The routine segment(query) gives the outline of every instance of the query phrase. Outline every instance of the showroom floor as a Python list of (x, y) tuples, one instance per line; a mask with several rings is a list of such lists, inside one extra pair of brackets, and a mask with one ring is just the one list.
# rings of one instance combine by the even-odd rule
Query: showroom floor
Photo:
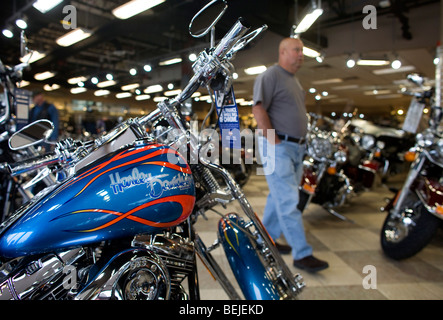
[[(332, 299), (345, 300), (395, 300), (400, 299), (423, 300), (443, 299), (443, 234), (441, 230), (427, 247), (414, 257), (401, 261), (395, 261), (384, 256), (380, 246), (380, 232), (385, 216), (379, 209), (385, 204), (384, 199), (390, 195), (389, 186), (400, 186), (405, 176), (394, 176), (389, 181), (388, 186), (379, 183), (371, 190), (352, 198), (350, 202), (338, 211), (351, 221), (343, 221), (330, 214), (318, 205), (311, 204), (304, 214), (304, 219), (307, 238), (314, 249), (314, 255), (329, 262), (329, 268), (315, 274), (311, 274), (293, 267), (290, 254), (283, 257), (292, 271), (303, 276), (306, 286), (299, 296), (300, 300), (328, 300)], [(243, 189), (257, 214), (262, 216), (268, 192), (265, 177), (254, 175)], [(200, 263), (201, 299), (216, 300), (224, 300), (228, 298), (222, 288), (209, 274)], [(200, 218), (197, 224), (197, 231), (208, 247), (216, 238), (215, 232), (219, 215), (208, 211), (206, 220)], [(224, 270), (229, 270), (229, 264), (224, 258), (221, 247), (212, 252)], [(239, 206), (235, 203), (220, 212), (239, 211)]]

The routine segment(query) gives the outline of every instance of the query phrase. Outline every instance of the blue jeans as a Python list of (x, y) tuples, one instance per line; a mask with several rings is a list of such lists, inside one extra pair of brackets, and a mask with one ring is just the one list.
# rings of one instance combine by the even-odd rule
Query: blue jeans
[(303, 161), (305, 149), (305, 145), (301, 145), (293, 142), (283, 141), (279, 144), (275, 145), (269, 143), (265, 137), (259, 136), (259, 149), (264, 171), (270, 192), (268, 196), (263, 218), (263, 224), (272, 238), (276, 239), (280, 237), (282, 233), (288, 243), (292, 248), (292, 256), (296, 261), (312, 254), (312, 247), (307, 243), (302, 218), (302, 214), (297, 207), (299, 200), (299, 186), (303, 172)]

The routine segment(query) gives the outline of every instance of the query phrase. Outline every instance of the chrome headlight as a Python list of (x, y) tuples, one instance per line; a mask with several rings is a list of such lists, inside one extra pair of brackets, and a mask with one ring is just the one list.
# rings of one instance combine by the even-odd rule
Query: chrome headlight
[(428, 131), (424, 131), (423, 133), (419, 133), (416, 137), (417, 143), (420, 147), (431, 147), (434, 142), (434, 135), (432, 132)]
[(369, 150), (373, 148), (375, 145), (375, 138), (371, 135), (364, 135), (361, 140), (361, 145), (365, 150)]
[(347, 153), (341, 150), (334, 153), (334, 159), (335, 159), (337, 163), (345, 163), (347, 159)]
[(329, 139), (324, 137), (317, 136), (312, 139), (311, 140), (308, 146), (308, 154), (315, 159), (329, 158), (332, 154), (332, 145)]

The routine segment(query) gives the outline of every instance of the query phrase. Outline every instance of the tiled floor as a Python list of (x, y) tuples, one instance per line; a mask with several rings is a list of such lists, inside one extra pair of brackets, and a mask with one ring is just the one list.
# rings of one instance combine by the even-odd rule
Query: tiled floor
[[(395, 261), (384, 256), (380, 246), (380, 232), (385, 216), (379, 209), (385, 204), (384, 199), (390, 195), (389, 187), (378, 182), (372, 190), (359, 194), (338, 211), (353, 222), (343, 221), (330, 214), (318, 205), (311, 204), (304, 213), (304, 220), (307, 238), (314, 249), (314, 255), (329, 262), (329, 268), (315, 274), (311, 274), (293, 267), (290, 254), (283, 256), (290, 269), (295, 273), (301, 273), (307, 285), (299, 296), (300, 300), (328, 300), (332, 299), (345, 300), (402, 300), (406, 299), (421, 300), (443, 299), (443, 234), (441, 230), (427, 247), (414, 257), (401, 261)], [(257, 214), (262, 216), (268, 190), (264, 176), (253, 176), (243, 190)], [(209, 274), (202, 265), (200, 275), (202, 299), (225, 300), (227, 296), (221, 287)], [(208, 220), (200, 219), (197, 223), (197, 231), (208, 246), (216, 239), (216, 229), (219, 216), (215, 213), (207, 212)], [(223, 250), (219, 247), (212, 252), (224, 270), (229, 270), (229, 264), (224, 258)], [(404, 177), (397, 176), (390, 179), (388, 185), (400, 186)], [(219, 209), (222, 213), (240, 210), (235, 202), (225, 210)]]

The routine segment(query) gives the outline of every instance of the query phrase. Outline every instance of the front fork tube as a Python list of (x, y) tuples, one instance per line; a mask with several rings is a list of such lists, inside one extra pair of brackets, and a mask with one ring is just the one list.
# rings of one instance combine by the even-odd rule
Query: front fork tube
[(199, 236), (196, 233), (194, 242), (196, 247), (197, 253), (204, 264), (211, 274), (220, 284), (225, 291), (228, 296), (230, 300), (241, 300), (241, 299), (234, 287), (232, 285), (219, 265), (213, 257)]
[(403, 203), (405, 200), (408, 194), (410, 188), (412, 184), (415, 180), (421, 170), (426, 159), (426, 157), (421, 155), (420, 153), (420, 157), (411, 165), (411, 168), (403, 186), (394, 203), (393, 209), (391, 211), (394, 216), (399, 216)]

